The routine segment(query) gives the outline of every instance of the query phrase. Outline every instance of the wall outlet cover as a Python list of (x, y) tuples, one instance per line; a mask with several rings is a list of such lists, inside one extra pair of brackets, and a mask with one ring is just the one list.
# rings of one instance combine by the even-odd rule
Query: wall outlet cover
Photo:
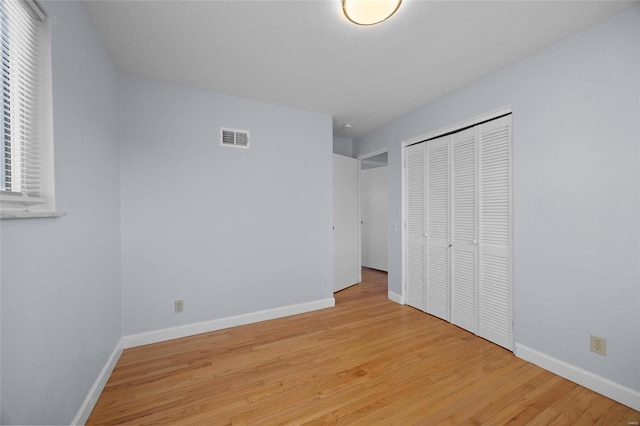
[(590, 351), (601, 355), (606, 355), (606, 339), (598, 336), (591, 335), (590, 340)]

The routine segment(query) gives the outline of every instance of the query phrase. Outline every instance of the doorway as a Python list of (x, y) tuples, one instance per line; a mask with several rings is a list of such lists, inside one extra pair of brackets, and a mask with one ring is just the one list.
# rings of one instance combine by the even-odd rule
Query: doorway
[(363, 270), (367, 269), (388, 272), (388, 160), (388, 153), (386, 150), (372, 153), (360, 159), (360, 241), (361, 263)]

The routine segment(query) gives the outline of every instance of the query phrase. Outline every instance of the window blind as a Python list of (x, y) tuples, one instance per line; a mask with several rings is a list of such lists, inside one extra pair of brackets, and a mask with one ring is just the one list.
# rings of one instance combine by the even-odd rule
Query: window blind
[(42, 63), (44, 38), (49, 36), (43, 21), (44, 15), (32, 1), (2, 0), (0, 4), (0, 29), (2, 60), (1, 66), (2, 114), (1, 130), (3, 135), (0, 190), (29, 197), (40, 196), (42, 179), (42, 154), (41, 150), (43, 105), (41, 93), (43, 87), (42, 74), (46, 67)]

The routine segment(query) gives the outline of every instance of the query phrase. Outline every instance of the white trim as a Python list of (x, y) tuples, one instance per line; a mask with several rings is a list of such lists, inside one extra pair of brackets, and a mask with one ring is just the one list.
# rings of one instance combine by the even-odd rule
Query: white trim
[(89, 391), (76, 415), (70, 425), (84, 425), (88, 419), (110, 376), (123, 351), (123, 340), (121, 339), (117, 344)]
[(494, 119), (503, 115), (513, 113), (512, 106), (507, 106), (463, 121), (457, 123), (449, 126), (425, 133), (421, 135), (402, 141), (400, 146), (404, 149), (408, 145), (414, 144), (452, 132), (454, 132), (466, 127), (472, 126), (482, 122)]
[(636, 410), (640, 410), (640, 392), (617, 383), (588, 371), (552, 357), (521, 344), (516, 343), (516, 356), (558, 375)]
[(402, 141), (400, 145), (401, 173), (401, 214), (399, 226), (400, 226), (401, 238), (401, 300), (406, 303), (407, 292), (406, 287), (406, 272), (407, 267), (406, 262), (406, 247), (407, 241), (406, 232), (407, 198), (406, 175), (407, 171), (406, 164), (407, 159), (406, 156), (406, 144)]
[(299, 314), (331, 307), (335, 306), (335, 300), (332, 296), (331, 298), (266, 310), (230, 317), (223, 318), (152, 331), (123, 337), (123, 345), (124, 349), (180, 338), (209, 332), (227, 328)]
[[(384, 153), (388, 153), (389, 152), (389, 148), (387, 147), (385, 148), (379, 149), (366, 154), (361, 155), (356, 158), (359, 160), (365, 160), (371, 157), (373, 157)], [(387, 159), (387, 163), (388, 165), (388, 161)]]
[(509, 266), (510, 274), (509, 278), (510, 282), (510, 299), (511, 308), (510, 310), (511, 324), (510, 350), (515, 351), (516, 336), (515, 295), (515, 288), (516, 290), (514, 269), (515, 263), (515, 246), (514, 241), (515, 231), (515, 219), (514, 210), (515, 202), (514, 179), (515, 175), (514, 170), (515, 165), (514, 156), (514, 125), (513, 121), (514, 116), (512, 114), (509, 129), (509, 187), (509, 222), (510, 226), (509, 233)]
[(388, 299), (396, 303), (403, 305), (405, 304), (404, 297), (401, 295), (397, 293), (390, 291), (388, 291)]
[(357, 158), (357, 172), (356, 176), (357, 196), (357, 235), (358, 263), (357, 267), (358, 271), (358, 283), (363, 282), (362, 273), (362, 206), (361, 184), (362, 160)]
[(62, 211), (2, 211), (0, 214), (0, 219), (15, 219), (38, 218), (50, 218), (63, 217), (67, 215), (67, 213)]
[(388, 165), (387, 162), (377, 161), (376, 161), (365, 159), (362, 160), (362, 164), (370, 165), (380, 167), (384, 167)]
[(45, 203), (46, 200), (40, 197), (36, 196), (30, 196), (24, 193), (13, 192), (2, 190), (0, 190), (0, 206), (4, 209), (10, 208), (23, 209), (30, 205), (36, 205)]

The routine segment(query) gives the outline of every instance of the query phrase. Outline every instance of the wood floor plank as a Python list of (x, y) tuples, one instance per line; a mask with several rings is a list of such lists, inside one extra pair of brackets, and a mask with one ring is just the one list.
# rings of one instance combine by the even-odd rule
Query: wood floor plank
[(621, 420), (621, 424), (628, 426), (638, 426), (640, 423), (640, 412), (633, 410), (629, 409), (625, 414)]
[[(548, 396), (555, 393), (554, 389), (560, 385), (565, 380), (559, 377), (544, 372), (532, 380), (526, 383), (519, 389), (514, 392), (505, 407), (497, 413), (491, 416), (491, 421), (500, 424), (524, 424), (529, 420), (534, 417), (536, 413), (540, 411), (540, 407), (549, 404)], [(545, 405), (545, 398), (547, 401)]]
[(540, 375), (545, 373), (525, 362), (525, 366), (518, 370), (516, 375), (506, 377), (494, 386), (490, 393), (486, 394), (472, 394), (469, 398), (471, 403), (466, 405), (464, 409), (452, 413), (450, 417), (446, 418), (446, 424), (457, 425), (467, 421), (474, 424), (480, 424), (492, 419), (506, 407), (510, 406), (532, 390), (530, 384), (533, 380), (538, 384)]
[(640, 413), (525, 362), (504, 349), (437, 318), (387, 300), (387, 274), (378, 271), (363, 269), (363, 283), (336, 293), (336, 307), (125, 350), (102, 393), (87, 423), (91, 425), (147, 425), (169, 424), (192, 425), (301, 425), (447, 424), (451, 425), (504, 424), (558, 425), (577, 424), (626, 425), (640, 418)]
[(559, 416), (549, 423), (549, 425), (558, 426), (573, 424), (591, 404), (593, 404), (599, 396), (595, 393), (585, 388), (581, 388), (571, 401), (571, 403), (566, 406)]
[[(622, 424), (622, 420), (625, 416), (631, 409), (623, 405), (619, 404), (614, 404), (611, 408), (604, 412), (594, 424), (598, 426), (603, 426), (612, 425), (617, 426)], [(625, 426), (628, 426), (625, 422)]]
[(581, 416), (576, 419), (575, 424), (586, 424), (591, 425), (595, 424), (600, 417), (607, 411), (611, 409), (615, 403), (614, 401), (607, 398), (598, 397), (582, 414)]

